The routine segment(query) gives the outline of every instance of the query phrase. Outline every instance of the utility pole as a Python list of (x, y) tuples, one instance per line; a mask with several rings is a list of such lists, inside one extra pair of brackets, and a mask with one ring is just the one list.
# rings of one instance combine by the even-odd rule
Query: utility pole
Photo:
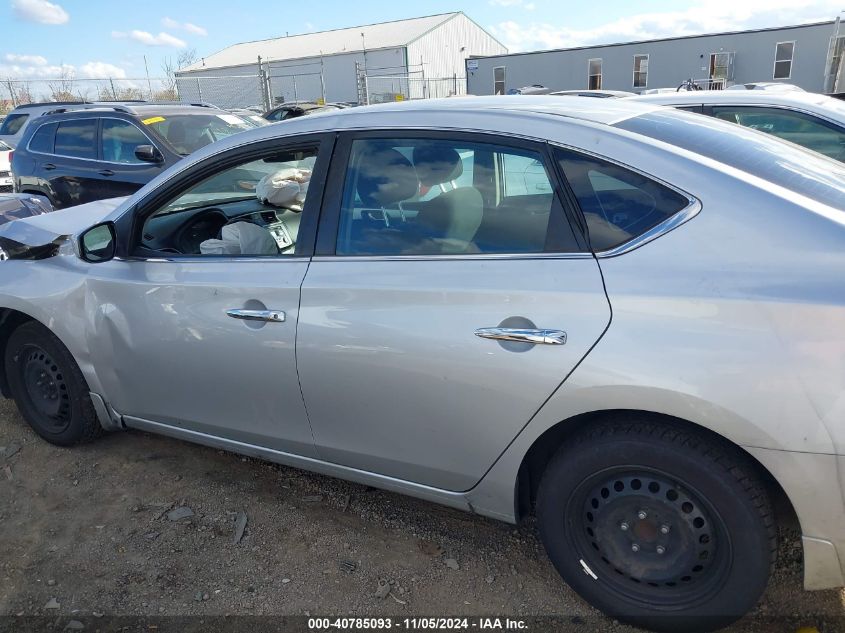
[(146, 55), (143, 56), (144, 59), (145, 69), (148, 86), (149, 96), (150, 100), (153, 100), (153, 95), (149, 73)]

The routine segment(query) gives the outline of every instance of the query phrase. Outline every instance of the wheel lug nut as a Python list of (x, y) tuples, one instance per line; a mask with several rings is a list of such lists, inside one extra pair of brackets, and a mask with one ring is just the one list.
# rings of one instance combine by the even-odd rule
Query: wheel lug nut
[(665, 524), (661, 526), (660, 531), (661, 533), (665, 535), (669, 533), (670, 531), (670, 526), (666, 524)]
[(634, 543), (631, 547), (632, 551), (636, 553), (637, 552), (641, 549), (640, 548), (638, 544)]
[(661, 546), (657, 546), (656, 548), (656, 552), (660, 555), (664, 554), (665, 552), (665, 547)]
[(637, 515), (639, 519), (641, 519), (642, 520), (647, 518), (647, 512), (644, 510), (640, 510)]
[(629, 529), (629, 525), (627, 522), (623, 521), (619, 526), (622, 531), (626, 531)]

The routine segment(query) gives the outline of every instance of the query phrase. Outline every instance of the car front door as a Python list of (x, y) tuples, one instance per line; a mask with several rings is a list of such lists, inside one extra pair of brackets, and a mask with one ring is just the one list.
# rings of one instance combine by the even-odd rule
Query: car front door
[[(121, 240), (130, 235), (122, 257), (92, 267), (88, 284), (94, 308), (89, 346), (109, 404), (124, 417), (127, 426), (185, 435), (198, 434), (306, 456), (314, 455), (313, 440), (301, 395), (296, 371), (295, 342), (301, 284), (310, 259), (326, 161), (331, 150), (332, 137), (311, 137), (294, 140), (277, 140), (210, 158), (190, 169), (165, 189), (140, 202), (134, 214), (123, 217), (116, 227)], [(275, 193), (255, 190), (259, 180), (278, 174)], [(296, 185), (299, 194), (282, 196)]]
[(566, 208), (543, 144), (478, 134), (394, 133), (343, 136), (337, 150), (320, 227), (318, 249), (303, 283), (297, 342), (298, 371), (320, 458), (334, 463), (448, 490), (467, 490), (473, 486), (602, 335), (610, 320), (610, 310), (597, 263), (573, 224), (575, 218)]
[(130, 195), (161, 173), (165, 167), (164, 161), (157, 163), (143, 161), (136, 157), (135, 152), (136, 148), (143, 145), (157, 146), (137, 126), (128, 121), (115, 118), (102, 118), (100, 133), (100, 159), (103, 163), (98, 174), (103, 177), (100, 183), (102, 198), (120, 197)]

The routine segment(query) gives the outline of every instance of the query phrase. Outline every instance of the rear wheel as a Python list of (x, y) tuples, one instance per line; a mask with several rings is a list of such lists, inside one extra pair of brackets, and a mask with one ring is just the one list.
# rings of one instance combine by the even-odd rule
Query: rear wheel
[(765, 589), (776, 552), (776, 535), (771, 502), (744, 458), (730, 447), (699, 433), (626, 415), (593, 426), (557, 451), (544, 474), (538, 494), (537, 509), (540, 532), (550, 558), (567, 583), (598, 609), (627, 622), (657, 631), (710, 631), (729, 624), (753, 608)]
[(92, 405), (87, 384), (71, 354), (58, 338), (42, 325), (35, 322), (28, 322), (17, 328), (10, 337), (6, 348), (5, 369), (10, 391), (23, 417), (41, 437), (54, 444), (66, 446), (95, 439), (103, 432)]

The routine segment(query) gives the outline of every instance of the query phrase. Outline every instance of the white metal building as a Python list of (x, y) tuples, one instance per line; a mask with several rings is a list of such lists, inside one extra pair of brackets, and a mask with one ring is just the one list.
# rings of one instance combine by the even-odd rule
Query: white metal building
[(383, 23), (236, 44), (219, 51), (180, 71), (177, 75), (180, 95), (226, 106), (277, 103), (284, 101), (323, 99), (327, 102), (376, 102), (395, 99), (445, 96), (465, 92), (465, 60), (470, 57), (506, 54), (508, 50), (485, 30), (461, 12), (455, 12)]

